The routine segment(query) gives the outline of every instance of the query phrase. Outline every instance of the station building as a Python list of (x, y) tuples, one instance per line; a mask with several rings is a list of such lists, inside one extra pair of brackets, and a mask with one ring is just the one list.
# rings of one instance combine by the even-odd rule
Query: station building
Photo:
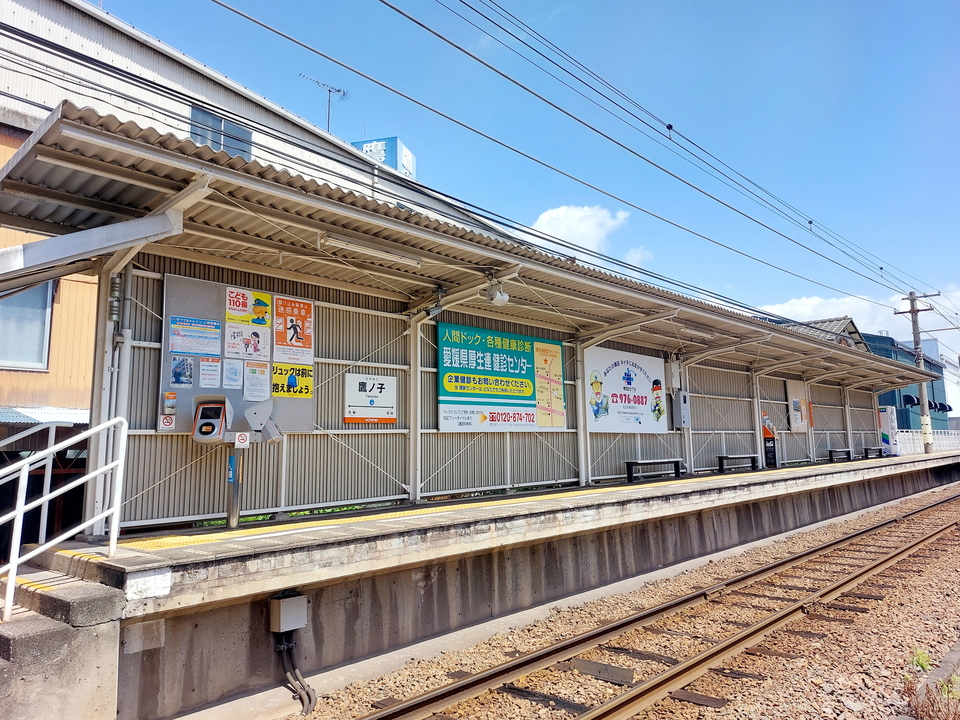
[[(360, 505), (425, 504), (434, 499), (563, 487), (578, 488), (621, 480), (628, 462), (645, 462), (644, 472), (704, 472), (754, 456), (772, 466), (823, 461), (842, 448), (855, 455), (880, 445), (877, 395), (935, 375), (874, 354), (831, 333), (825, 338), (681, 295), (538, 248), (232, 81), (81, 0), (9, 0), (0, 7), (0, 59), (10, 80), (1, 98), (0, 129), (9, 154), (0, 172), (0, 293), (19, 293), (75, 279), (93, 292), (89, 326), (63, 296), (51, 304), (52, 327), (67, 326), (82, 343), (49, 334), (49, 355), (90, 369), (89, 427), (124, 418), (130, 429), (122, 442), (112, 429), (91, 438), (85, 457), (88, 473), (118, 458), (123, 471), (97, 475), (77, 498), (78, 514), (88, 521), (118, 505), (119, 518), (100, 518), (85, 532), (138, 531), (223, 519), (242, 476), (238, 515), (268, 516)], [(55, 362), (29, 370), (53, 386), (61, 383)], [(159, 612), (158, 606), (126, 590), (142, 613)], [(765, 431), (776, 439), (776, 456), (765, 456)]]

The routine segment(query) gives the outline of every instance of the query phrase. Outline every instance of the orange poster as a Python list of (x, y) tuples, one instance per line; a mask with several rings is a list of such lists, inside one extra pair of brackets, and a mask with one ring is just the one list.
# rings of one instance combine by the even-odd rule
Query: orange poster
[(274, 296), (274, 349), (273, 362), (313, 366), (314, 358), (314, 322), (313, 303), (307, 300), (278, 296)]

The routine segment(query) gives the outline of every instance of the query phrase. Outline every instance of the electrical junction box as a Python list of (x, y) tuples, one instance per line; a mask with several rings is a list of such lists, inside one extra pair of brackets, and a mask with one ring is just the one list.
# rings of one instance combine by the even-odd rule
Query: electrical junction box
[(303, 628), (307, 625), (307, 610), (308, 604), (306, 596), (299, 595), (288, 597), (270, 599), (270, 632), (286, 632)]
[(681, 378), (681, 367), (679, 362), (675, 361), (669, 361), (665, 363), (666, 388), (673, 390), (677, 390), (682, 387)]
[(672, 397), (672, 415), (674, 428), (687, 428), (691, 427), (691, 417), (689, 393), (685, 391), (677, 391)]

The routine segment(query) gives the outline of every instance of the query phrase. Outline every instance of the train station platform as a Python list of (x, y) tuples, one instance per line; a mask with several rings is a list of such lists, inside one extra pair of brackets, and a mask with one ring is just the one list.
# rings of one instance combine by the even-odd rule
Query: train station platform
[(48, 575), (65, 575), (122, 592), (119, 614), (119, 718), (167, 718), (275, 683), (282, 675), (269, 628), (268, 597), (291, 589), (308, 596), (308, 626), (297, 633), (303, 671), (314, 672), (387, 651), (503, 615), (960, 480), (960, 452), (931, 455), (885, 458), (591, 487), (414, 506), (399, 506), (358, 515), (335, 515), (229, 530), (208, 528), (123, 538), (113, 559), (96, 543), (71, 542), (38, 558), (34, 585), (53, 584)]

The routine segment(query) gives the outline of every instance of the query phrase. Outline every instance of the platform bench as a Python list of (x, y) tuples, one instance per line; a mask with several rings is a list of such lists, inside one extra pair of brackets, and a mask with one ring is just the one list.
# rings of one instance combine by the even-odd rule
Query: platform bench
[(744, 454), (740, 455), (717, 455), (719, 473), (723, 473), (729, 461), (734, 460), (749, 460), (751, 469), (755, 471), (758, 470), (759, 464), (759, 455), (753, 454)]
[(835, 448), (828, 450), (829, 456), (829, 460), (831, 463), (835, 461), (838, 455), (839, 455), (841, 459), (845, 459), (849, 461), (853, 460), (853, 450), (849, 448)]
[(883, 458), (883, 447), (863, 447), (863, 459), (869, 459), (872, 453), (878, 458)]
[(635, 481), (639, 475), (636, 470), (642, 466), (665, 465), (672, 464), (674, 467), (674, 474), (677, 478), (681, 477), (681, 464), (684, 461), (680, 458), (669, 458), (665, 459), (656, 459), (637, 461), (624, 461), (626, 469), (627, 482), (631, 483)]

